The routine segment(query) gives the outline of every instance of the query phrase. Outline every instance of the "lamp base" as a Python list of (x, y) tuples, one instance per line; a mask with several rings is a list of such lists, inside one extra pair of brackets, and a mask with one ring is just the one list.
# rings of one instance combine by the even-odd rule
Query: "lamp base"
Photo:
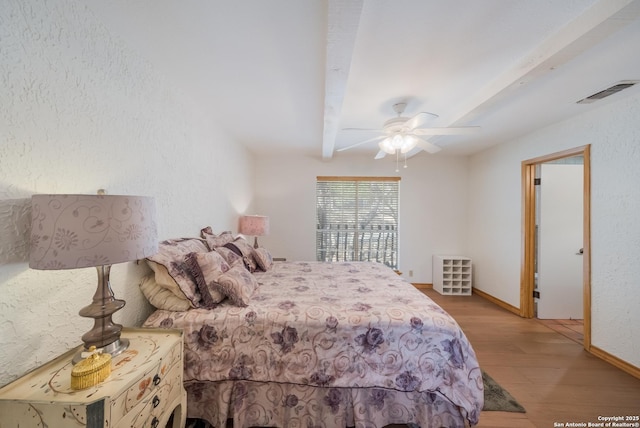
[[(112, 322), (112, 315), (126, 305), (125, 301), (116, 299), (111, 288), (109, 278), (111, 265), (97, 266), (98, 280), (98, 285), (91, 304), (81, 309), (79, 313), (81, 316), (94, 319), (94, 324), (93, 328), (82, 336), (84, 344), (84, 350), (79, 353), (86, 352), (93, 346), (97, 349), (115, 356), (125, 350), (129, 344), (128, 340), (124, 339), (120, 340), (122, 325)], [(73, 360), (75, 362), (79, 361), (82, 357), (75, 356)]]
[[(114, 357), (120, 354), (128, 348), (130, 343), (128, 339), (121, 338), (112, 343), (107, 345), (102, 348), (97, 348), (95, 350), (103, 353), (107, 353)], [(76, 364), (86, 357), (89, 350), (85, 348), (76, 353), (72, 359), (72, 363)]]

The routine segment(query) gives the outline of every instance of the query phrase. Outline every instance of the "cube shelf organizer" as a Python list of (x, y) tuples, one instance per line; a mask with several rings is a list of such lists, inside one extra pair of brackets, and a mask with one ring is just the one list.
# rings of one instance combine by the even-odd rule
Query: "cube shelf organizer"
[(457, 256), (433, 255), (433, 288), (442, 295), (472, 295), (472, 261), (469, 257)]

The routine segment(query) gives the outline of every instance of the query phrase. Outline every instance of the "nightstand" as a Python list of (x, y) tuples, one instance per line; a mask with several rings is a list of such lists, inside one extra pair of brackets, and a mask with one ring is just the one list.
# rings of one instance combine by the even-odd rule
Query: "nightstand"
[(130, 340), (129, 348), (112, 359), (112, 373), (105, 381), (95, 386), (82, 390), (71, 390), (72, 358), (79, 349), (74, 349), (40, 367), (0, 389), (0, 427), (78, 427), (97, 428), (164, 427), (172, 420), (171, 428), (184, 428), (186, 420), (186, 394), (183, 384), (183, 343), (182, 332), (178, 330), (146, 329), (130, 329), (124, 328), (121, 336)]

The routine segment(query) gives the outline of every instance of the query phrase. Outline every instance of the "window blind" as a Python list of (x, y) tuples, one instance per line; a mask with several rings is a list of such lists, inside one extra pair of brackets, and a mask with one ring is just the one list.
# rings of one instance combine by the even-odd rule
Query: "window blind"
[(316, 189), (317, 224), (316, 231), (316, 255), (318, 261), (374, 261), (382, 263), (395, 269), (398, 265), (398, 213), (399, 177), (317, 177)]

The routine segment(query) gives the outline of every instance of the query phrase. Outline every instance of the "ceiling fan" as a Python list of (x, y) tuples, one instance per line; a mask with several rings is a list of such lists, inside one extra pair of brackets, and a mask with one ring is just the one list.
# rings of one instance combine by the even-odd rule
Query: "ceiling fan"
[(401, 116), (408, 104), (401, 102), (393, 105), (393, 109), (398, 116), (386, 121), (381, 129), (353, 128), (343, 128), (343, 131), (374, 131), (384, 134), (343, 148), (337, 149), (338, 153), (361, 145), (378, 141), (379, 151), (374, 159), (380, 159), (389, 154), (394, 154), (398, 157), (400, 153), (405, 154), (417, 147), (429, 153), (435, 153), (441, 150), (439, 146), (426, 140), (421, 136), (448, 135), (461, 135), (477, 132), (480, 128), (476, 126), (427, 128), (420, 127), (430, 118), (438, 118), (437, 114), (426, 112), (421, 112), (409, 118)]

